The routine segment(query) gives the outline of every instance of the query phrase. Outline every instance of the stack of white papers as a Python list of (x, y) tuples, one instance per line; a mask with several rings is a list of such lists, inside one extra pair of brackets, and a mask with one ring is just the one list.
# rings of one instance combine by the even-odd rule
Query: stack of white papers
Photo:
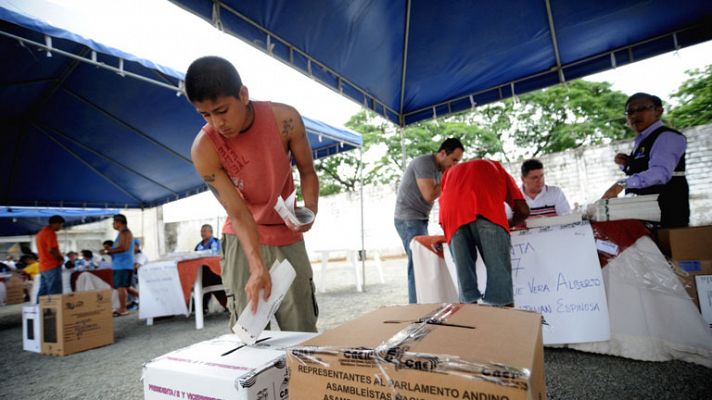
[(299, 226), (309, 224), (313, 222), (315, 218), (314, 213), (309, 209), (305, 207), (295, 207), (296, 189), (287, 199), (283, 199), (281, 196), (277, 197), (276, 203), (274, 208), (283, 220), (287, 223), (289, 223), (295, 226)]
[(582, 221), (582, 214), (578, 213), (572, 213), (564, 215), (549, 217), (541, 217), (529, 218), (525, 221), (527, 228), (546, 227), (544, 226), (562, 225), (569, 224)]
[(588, 211), (591, 219), (595, 221), (607, 221), (627, 219), (636, 219), (655, 222), (660, 222), (660, 209), (657, 201), (658, 195), (653, 193), (652, 195), (647, 195), (599, 200), (589, 206)]

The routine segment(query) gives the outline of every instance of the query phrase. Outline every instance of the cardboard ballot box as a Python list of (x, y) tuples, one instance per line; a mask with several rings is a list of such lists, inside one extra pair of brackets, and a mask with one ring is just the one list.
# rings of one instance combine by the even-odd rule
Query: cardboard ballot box
[(79, 292), (59, 295), (40, 296), (40, 316), (42, 320), (41, 335), (42, 345), (42, 353), (52, 355), (66, 355), (106, 345), (112, 344), (114, 339), (112, 312), (112, 292), (108, 290)]
[(663, 253), (670, 256), (674, 264), (678, 267), (681, 272), (680, 279), (693, 302), (699, 307), (695, 277), (699, 275), (708, 275), (712, 274), (712, 226), (699, 226), (695, 227), (664, 229), (658, 230), (658, 245)]
[[(7, 305), (20, 304), (24, 302), (24, 284), (22, 280), (13, 274), (11, 278), (4, 283), (6, 287), (6, 295), (5, 304)], [(0, 284), (4, 284), (1, 281)]]
[(33, 305), (31, 306), (24, 306), (22, 312), (22, 324), (23, 346), (23, 350), (37, 353), (41, 352), (40, 332), (39, 305)]
[(290, 372), (289, 392), (293, 399), (379, 399), (384, 400), (407, 399), (546, 399), (541, 321), (541, 315), (532, 312), (475, 305), (445, 304), (425, 304), (382, 308), (324, 333), (288, 351), (287, 359)]
[(267, 400), (280, 400), (288, 398), (288, 378), (285, 356), (285, 349), (314, 337), (315, 333), (268, 331), (264, 331), (255, 345), (247, 346), (242, 343), (237, 335), (226, 335), (177, 350), (157, 358), (145, 365), (143, 371), (144, 399), (173, 399), (177, 398)]

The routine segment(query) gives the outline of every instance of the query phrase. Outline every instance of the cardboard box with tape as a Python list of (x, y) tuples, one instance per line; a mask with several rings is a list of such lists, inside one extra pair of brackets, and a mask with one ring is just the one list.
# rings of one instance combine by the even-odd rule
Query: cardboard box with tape
[(264, 331), (254, 345), (250, 346), (244, 344), (237, 335), (224, 335), (218, 338), (198, 343), (172, 352), (155, 359), (144, 366), (142, 379), (144, 387), (144, 399), (167, 399), (184, 398), (207, 399), (278, 400), (288, 399), (288, 375), (285, 357), (286, 348), (299, 344), (315, 336), (315, 333)]
[(289, 390), (293, 399), (335, 399), (339, 398), (392, 400), (401, 399), (546, 399), (541, 321), (540, 314), (520, 310), (472, 305), (450, 304), (429, 304), (385, 307), (326, 332), (289, 351), (287, 358), (291, 376)]
[(40, 296), (41, 337), (42, 341), (41, 348), (43, 354), (56, 355), (66, 355), (106, 345), (112, 344), (114, 339), (112, 312), (112, 290), (78, 292), (61, 295)]
[(712, 226), (699, 226), (683, 228), (662, 229), (657, 232), (658, 245), (663, 253), (671, 257), (673, 264), (679, 268), (678, 274), (683, 285), (694, 303), (699, 307), (695, 276), (712, 274)]

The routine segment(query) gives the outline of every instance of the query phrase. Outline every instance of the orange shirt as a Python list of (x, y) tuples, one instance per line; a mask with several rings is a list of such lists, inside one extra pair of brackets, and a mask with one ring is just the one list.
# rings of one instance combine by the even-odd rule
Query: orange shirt
[(448, 169), (442, 178), (441, 187), (439, 218), (448, 243), (453, 235), (461, 226), (472, 222), (481, 216), (509, 231), (508, 221), (505, 213), (504, 202), (507, 202), (513, 208), (515, 200), (524, 200), (523, 196), (512, 177), (502, 166), (499, 162), (490, 160), (474, 160), (462, 163)]
[(56, 232), (46, 225), (36, 236), (36, 242), (39, 258), (39, 268), (40, 272), (46, 272), (62, 265), (62, 261), (56, 259), (50, 252), (51, 248), (58, 248)]
[[(238, 192), (245, 201), (257, 225), (260, 243), (272, 246), (283, 246), (295, 243), (302, 239), (302, 234), (289, 229), (274, 208), (278, 195), (286, 199), (294, 190), (291, 162), (284, 149), (271, 103), (252, 101), (255, 117), (252, 126), (246, 131), (234, 137), (227, 139), (206, 124), (203, 129), (215, 147), (224, 168)], [(234, 234), (234, 228), (229, 217), (223, 228), (223, 233)]]

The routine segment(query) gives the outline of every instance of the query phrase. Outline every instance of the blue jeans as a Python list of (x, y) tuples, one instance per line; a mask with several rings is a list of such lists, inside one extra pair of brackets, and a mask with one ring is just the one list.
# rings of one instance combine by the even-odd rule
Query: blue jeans
[(487, 303), (495, 305), (508, 305), (513, 303), (513, 292), (511, 270), (511, 237), (505, 229), (480, 216), (477, 220), (460, 227), (451, 238), (451, 248), (457, 271), (460, 290), (460, 302), (465, 303), (474, 303), (483, 297), (478, 288), (476, 272), (477, 250), (479, 250), (485, 264), (487, 273), (487, 286), (485, 292), (484, 299)]
[(410, 247), (410, 243), (413, 237), (428, 234), (427, 228), (428, 224), (428, 220), (406, 220), (394, 219), (394, 225), (401, 239), (408, 258), (408, 268), (407, 272), (408, 278), (408, 299), (410, 304), (416, 304), (417, 300), (413, 267), (412, 254)]
[(41, 277), (40, 282), (40, 288), (39, 288), (37, 301), (39, 304), (39, 297), (45, 295), (62, 294), (63, 290), (62, 277), (62, 269), (61, 265), (48, 271), (42, 272), (40, 274)]

